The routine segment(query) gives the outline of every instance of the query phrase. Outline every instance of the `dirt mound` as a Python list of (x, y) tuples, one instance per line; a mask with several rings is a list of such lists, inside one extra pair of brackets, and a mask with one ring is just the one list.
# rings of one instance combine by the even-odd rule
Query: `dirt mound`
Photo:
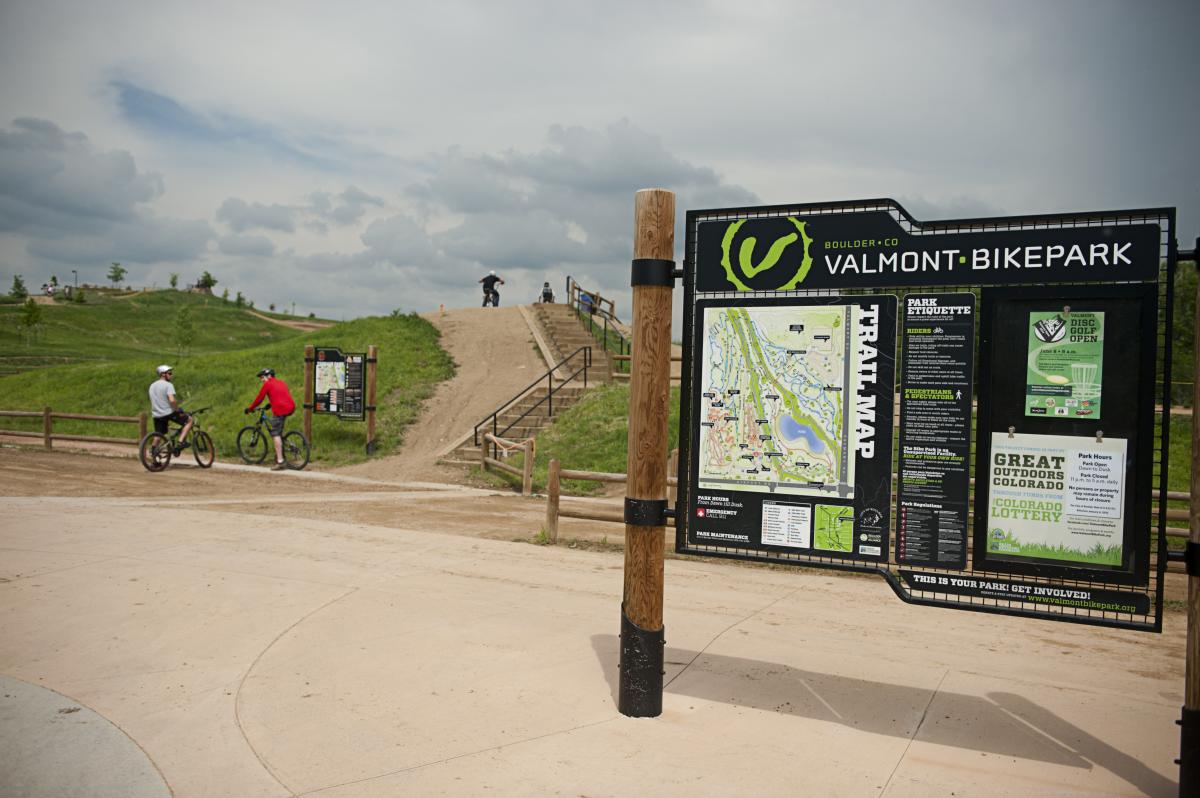
[(402, 480), (456, 481), (462, 474), (459, 470), (435, 465), (439, 454), (471, 430), (473, 426), (544, 373), (548, 367), (541, 357), (528, 325), (516, 306), (496, 308), (466, 308), (421, 314), (442, 332), (441, 345), (458, 365), (455, 376), (440, 385), (424, 408), (420, 419), (407, 430), (401, 450), (395, 455), (339, 469), (338, 473), (391, 481)]

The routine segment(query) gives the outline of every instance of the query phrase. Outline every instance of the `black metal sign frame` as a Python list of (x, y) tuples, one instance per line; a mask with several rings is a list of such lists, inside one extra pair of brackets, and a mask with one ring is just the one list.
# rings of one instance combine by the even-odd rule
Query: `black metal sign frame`
[[(313, 395), (309, 399), (315, 414), (336, 415), (340, 420), (362, 421), (366, 419), (366, 379), (367, 353), (345, 353), (335, 347), (314, 347)], [(341, 366), (343, 371), (337, 387), (330, 388), (321, 376), (322, 365)]]
[[(1171, 208), (920, 222), (891, 199), (688, 211), (684, 259), (683, 380), (681, 391), (679, 492), (674, 512), (678, 553), (880, 574), (907, 603), (1157, 632), (1162, 628), (1163, 578), (1167, 561), (1166, 522), (1169, 421), (1169, 402), (1170, 336), (1175, 265), (1175, 210)], [(1138, 480), (1126, 484), (1127, 528), (1146, 532), (1125, 539), (1136, 551), (1117, 568), (1063, 567), (1034, 557), (1032, 567), (1013, 567), (1002, 557), (980, 555), (977, 525), (934, 503), (913, 514), (907, 535), (915, 535), (931, 514), (950, 518), (949, 527), (924, 538), (934, 546), (960, 547), (938, 563), (933, 555), (899, 564), (896, 559), (900, 515), (893, 494), (889, 503), (890, 557), (875, 563), (848, 552), (763, 545), (751, 536), (698, 538), (695, 513), (711, 490), (699, 487), (698, 430), (712, 404), (702, 367), (703, 321), (711, 308), (834, 302), (884, 294), (927, 297), (974, 293), (977, 309), (1025, 291), (1064, 298), (1099, 294), (1140, 296), (1142, 327), (1115, 332), (1137, 336), (1146, 362), (1132, 406), (1122, 399), (1088, 428), (1101, 427), (1119, 411), (1137, 414), (1125, 461)], [(972, 485), (989, 477), (956, 440), (942, 448), (913, 446), (908, 455), (914, 486), (931, 474), (951, 486), (963, 483), (960, 467), (968, 470)], [(975, 375), (973, 386), (980, 410), (968, 412), (967, 449), (983, 454), (996, 412), (987, 379)], [(986, 350), (971, 342), (969, 355), (949, 355), (958, 368), (984, 376)], [(1049, 426), (1057, 437), (1079, 442), (1070, 453), (1078, 459), (1092, 456), (1083, 428)], [(1099, 490), (1070, 497), (1076, 503), (1094, 495), (1099, 515), (1117, 506)], [(986, 512), (986, 490), (965, 499), (970, 514)], [(909, 400), (950, 400), (953, 396), (914, 390)], [(727, 507), (746, 503), (740, 494), (712, 506)], [(898, 348), (908, 353), (911, 344), (897, 337)], [(952, 464), (941, 469), (928, 465), (940, 459)], [(757, 507), (750, 521), (763, 524)], [(901, 452), (889, 453), (894, 469)], [(791, 501), (768, 493), (768, 501)]]

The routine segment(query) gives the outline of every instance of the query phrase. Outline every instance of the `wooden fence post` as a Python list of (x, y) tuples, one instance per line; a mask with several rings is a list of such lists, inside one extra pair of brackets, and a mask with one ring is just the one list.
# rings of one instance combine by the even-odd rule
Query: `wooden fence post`
[(533, 439), (527, 439), (523, 445), (524, 451), (522, 479), (522, 496), (528, 496), (532, 495), (532, 478), (534, 462), (534, 443)]
[(374, 453), (376, 446), (375, 442), (376, 412), (375, 408), (376, 396), (376, 372), (378, 352), (378, 346), (368, 346), (366, 369), (367, 389), (366, 403), (367, 423), (367, 438), (366, 451), (369, 455)]
[(560, 492), (560, 461), (556, 458), (550, 461), (548, 469), (547, 485), (546, 532), (547, 537), (551, 543), (556, 543), (558, 538), (558, 527)]
[(44, 447), (47, 451), (52, 449), (52, 411), (50, 406), (45, 406), (43, 412), (43, 439)]
[(138, 420), (139, 430), (138, 440), (140, 441), (145, 438), (148, 431), (148, 420), (146, 411), (139, 412)]
[(311, 447), (313, 443), (312, 429), (314, 376), (315, 366), (315, 346), (306, 344), (304, 352), (304, 392), (302, 403), (304, 410), (303, 423), (304, 433)]
[(669, 453), (667, 464), (667, 474), (668, 478), (667, 493), (667, 499), (668, 507), (673, 508), (677, 501), (677, 485), (670, 484), (670, 480), (678, 478), (679, 464), (679, 449), (675, 448)]
[(669, 383), (674, 252), (675, 194), (661, 189), (647, 189), (635, 194), (634, 263), (632, 269), (632, 377), (630, 381), (627, 482), (625, 505), (625, 550), (620, 657), (619, 712), (631, 717), (655, 717), (661, 714), (664, 653), (663, 598), (663, 538), (665, 527)]

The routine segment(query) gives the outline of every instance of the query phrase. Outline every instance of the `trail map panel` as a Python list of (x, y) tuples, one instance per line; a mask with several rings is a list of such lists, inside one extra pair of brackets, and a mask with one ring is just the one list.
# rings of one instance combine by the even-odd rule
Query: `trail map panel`
[(694, 456), (697, 491), (692, 495), (695, 540), (874, 559), (887, 558), (895, 337), (895, 297), (822, 298), (818, 297), (702, 302), (697, 332), (698, 370)]

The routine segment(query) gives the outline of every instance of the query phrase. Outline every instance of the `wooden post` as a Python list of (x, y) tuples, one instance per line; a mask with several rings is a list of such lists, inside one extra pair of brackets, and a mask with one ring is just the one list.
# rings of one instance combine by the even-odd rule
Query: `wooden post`
[(370, 345), (368, 349), (366, 366), (367, 392), (366, 402), (367, 426), (367, 439), (366, 450), (368, 454), (373, 454), (376, 447), (375, 441), (376, 417), (375, 403), (376, 399), (376, 375), (378, 352), (378, 346)]
[(148, 420), (146, 411), (140, 412), (138, 417), (139, 429), (138, 440), (140, 441), (145, 438), (148, 431)]
[[(1185, 700), (1181, 718), (1180, 797), (1200, 794), (1200, 420), (1195, 417), (1200, 408), (1200, 346), (1200, 325), (1196, 325), (1194, 332), (1194, 376), (1191, 443), (1191, 477), (1188, 585), (1187, 632), (1185, 663)], [(1197, 239), (1191, 258), (1200, 274), (1200, 239)], [(1196, 308), (1200, 310), (1200, 285), (1197, 285)]]
[[(634, 269), (632, 323), (632, 376), (630, 384), (626, 508), (624, 578), (620, 664), (619, 712), (632, 717), (653, 717), (661, 715), (664, 635), (663, 616), (663, 537), (665, 526), (659, 507), (665, 510), (672, 288), (643, 277), (648, 270)], [(635, 194), (633, 259), (650, 259), (674, 263), (675, 194), (661, 189), (647, 189)]]
[(556, 458), (550, 461), (548, 469), (547, 488), (547, 501), (545, 531), (550, 543), (557, 543), (560, 494), (560, 460)]
[(44, 447), (47, 451), (52, 449), (52, 411), (50, 406), (45, 406), (43, 412), (43, 439)]
[(532, 477), (534, 461), (535, 457), (534, 452), (534, 440), (531, 438), (525, 441), (523, 447), (524, 451), (522, 481), (522, 496), (528, 496), (532, 495)]
[(313, 442), (312, 433), (313, 400), (315, 361), (315, 349), (313, 345), (306, 345), (304, 352), (304, 392), (302, 403), (304, 409), (303, 424), (304, 433), (311, 446)]

